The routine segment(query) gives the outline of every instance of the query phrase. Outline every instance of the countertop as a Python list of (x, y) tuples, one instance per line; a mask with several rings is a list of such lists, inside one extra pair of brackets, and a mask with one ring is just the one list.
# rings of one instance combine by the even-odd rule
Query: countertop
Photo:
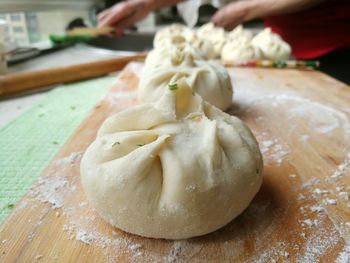
[[(126, 51), (115, 51), (97, 48), (83, 44), (80, 44), (46, 55), (35, 58), (9, 67), (8, 72), (12, 73), (15, 72), (22, 72), (32, 70), (39, 70), (82, 63), (94, 61), (95, 60), (114, 57), (134, 54), (134, 52)], [(39, 92), (13, 97), (0, 99), (0, 128), (3, 127), (22, 113), (38, 102), (43, 99), (47, 92), (56, 87), (47, 87), (47, 88)]]

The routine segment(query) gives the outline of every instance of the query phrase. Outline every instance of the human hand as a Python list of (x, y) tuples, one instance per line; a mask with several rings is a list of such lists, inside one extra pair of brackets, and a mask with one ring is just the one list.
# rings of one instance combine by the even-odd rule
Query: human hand
[(223, 27), (228, 30), (230, 30), (237, 26), (237, 25), (255, 18), (261, 18), (269, 16), (286, 14), (303, 11), (317, 5), (327, 0), (285, 0), (281, 1), (271, 0), (240, 0), (231, 3), (225, 6), (219, 10), (215, 13), (211, 20), (216, 26)]
[(238, 1), (229, 4), (225, 6), (216, 12), (211, 19), (211, 20), (216, 26), (225, 28), (227, 30), (231, 30), (243, 22), (246, 21), (247, 14), (249, 10), (248, 11), (248, 6), (245, 2), (247, 1)]
[(107, 26), (114, 27), (114, 35), (118, 36), (122, 35), (125, 29), (133, 25), (138, 21), (142, 19), (148, 15), (155, 7), (155, 1), (151, 0), (128, 0), (117, 4), (110, 8), (100, 13), (97, 18), (98, 22), (98, 27), (103, 27)]

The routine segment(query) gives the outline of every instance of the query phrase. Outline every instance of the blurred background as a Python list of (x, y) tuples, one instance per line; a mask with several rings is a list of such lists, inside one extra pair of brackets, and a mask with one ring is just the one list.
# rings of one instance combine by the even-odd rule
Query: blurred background
[[(0, 32), (1, 42), (9, 49), (16, 47), (25, 47), (48, 40), (49, 35), (54, 34), (64, 34), (69, 25), (74, 21), (82, 21), (87, 26), (92, 26), (96, 25), (96, 14), (100, 11), (111, 6), (120, 1), (116, 0), (73, 0), (46, 1), (40, 0), (9, 0), (0, 2)], [(167, 7), (153, 13), (145, 19), (137, 24), (134, 30), (140, 32), (154, 33), (156, 28), (176, 22), (183, 22), (177, 11), (176, 7)], [(199, 20), (197, 25), (201, 25), (207, 22), (216, 9), (211, 6), (207, 5), (201, 7), (199, 11)], [(263, 22), (258, 20), (247, 23), (248, 28), (263, 28)]]

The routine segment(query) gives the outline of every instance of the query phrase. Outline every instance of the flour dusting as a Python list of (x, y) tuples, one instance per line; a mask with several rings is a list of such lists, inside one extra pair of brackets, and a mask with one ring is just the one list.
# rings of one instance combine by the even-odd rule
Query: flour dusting
[(34, 197), (38, 198), (41, 201), (50, 203), (54, 209), (62, 208), (64, 203), (64, 189), (66, 189), (68, 185), (68, 181), (59, 174), (51, 175), (44, 177), (40, 177), (36, 184), (36, 187), (34, 187), (30, 190), (30, 194)]
[(258, 137), (258, 141), (260, 141), (260, 149), (262, 154), (263, 154), (265, 163), (275, 163), (280, 166), (286, 157), (290, 152), (290, 151), (276, 139), (272, 140), (266, 140), (268, 141), (263, 140), (259, 140), (259, 135)]
[(121, 100), (130, 99), (135, 99), (136, 97), (135, 92), (125, 91), (121, 91), (123, 92), (114, 93), (111, 95), (107, 97), (107, 102), (111, 105), (117, 105)]
[(314, 205), (309, 208), (311, 212), (323, 213), (325, 212), (325, 208), (323, 206), (319, 205)]
[(343, 176), (346, 172), (350, 171), (350, 153), (349, 153), (343, 163), (341, 163), (330, 177), (332, 179), (337, 180)]
[(72, 153), (68, 156), (61, 159), (55, 161), (55, 164), (58, 165), (74, 164), (76, 160), (82, 156), (82, 152), (74, 152)]
[(335, 232), (329, 234), (324, 230), (319, 228), (315, 235), (314, 233), (307, 239), (305, 251), (304, 255), (298, 258), (298, 262), (309, 263), (319, 262), (319, 261), (324, 255), (327, 251), (338, 243), (340, 239), (339, 234)]
[(338, 257), (336, 258), (335, 263), (349, 263), (350, 261), (350, 246), (347, 244), (340, 253)]
[(172, 247), (170, 251), (168, 256), (164, 258), (165, 262), (170, 263), (178, 262), (179, 260), (179, 254), (181, 253), (182, 249), (181, 241), (176, 241)]
[(86, 244), (90, 244), (91, 242), (95, 240), (95, 238), (92, 234), (87, 232), (87, 231), (81, 229), (77, 231), (76, 236), (76, 240), (80, 241)]

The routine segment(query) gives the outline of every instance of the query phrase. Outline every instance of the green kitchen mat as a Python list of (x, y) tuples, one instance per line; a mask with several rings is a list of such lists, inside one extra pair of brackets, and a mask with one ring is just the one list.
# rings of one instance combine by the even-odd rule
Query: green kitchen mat
[(111, 86), (116, 77), (114, 75), (62, 86), (51, 91), (44, 98), (44, 99), (4, 127), (0, 129), (0, 224), (4, 220), (16, 203), (28, 190), (33, 182), (81, 122), (90, 110), (107, 91)]

